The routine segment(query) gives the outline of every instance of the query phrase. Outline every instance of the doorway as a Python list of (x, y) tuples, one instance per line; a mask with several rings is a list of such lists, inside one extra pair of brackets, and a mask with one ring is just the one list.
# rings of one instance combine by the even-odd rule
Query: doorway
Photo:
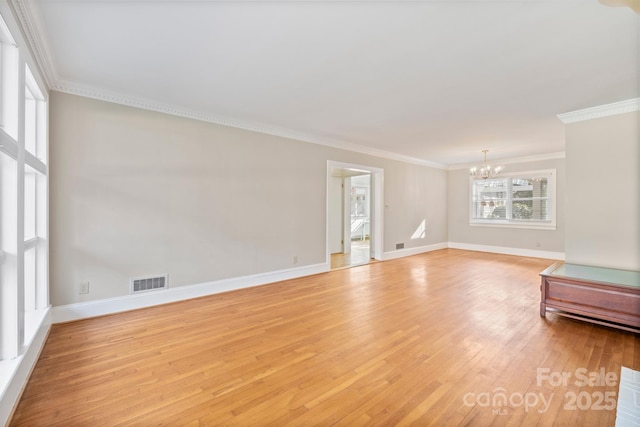
[(351, 267), (368, 263), (373, 259), (381, 259), (382, 249), (382, 170), (377, 168), (333, 162), (328, 162), (327, 209), (327, 260), (332, 270)]

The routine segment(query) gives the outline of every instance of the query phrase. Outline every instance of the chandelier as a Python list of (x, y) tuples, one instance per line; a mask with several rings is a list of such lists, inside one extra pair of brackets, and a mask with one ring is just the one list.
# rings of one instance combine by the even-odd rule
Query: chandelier
[(485, 179), (493, 178), (500, 174), (502, 170), (502, 166), (492, 166), (488, 164), (486, 159), (488, 150), (482, 150), (484, 157), (484, 161), (482, 167), (472, 167), (470, 170), (470, 175), (475, 179)]

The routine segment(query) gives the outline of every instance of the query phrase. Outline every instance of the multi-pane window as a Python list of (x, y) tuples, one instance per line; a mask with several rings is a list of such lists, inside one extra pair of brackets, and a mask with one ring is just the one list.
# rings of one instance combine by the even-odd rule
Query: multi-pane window
[(555, 228), (555, 169), (545, 171), (529, 172), (514, 174), (498, 178), (474, 180), (471, 181), (471, 224), (488, 225), (501, 225), (529, 227)]
[(48, 307), (48, 270), (47, 243), (48, 239), (47, 162), (47, 111), (46, 92), (29, 65), (29, 53), (18, 31), (11, 31), (8, 22), (15, 26), (15, 21), (5, 21), (6, 15), (0, 15), (0, 360), (17, 358), (32, 339)]

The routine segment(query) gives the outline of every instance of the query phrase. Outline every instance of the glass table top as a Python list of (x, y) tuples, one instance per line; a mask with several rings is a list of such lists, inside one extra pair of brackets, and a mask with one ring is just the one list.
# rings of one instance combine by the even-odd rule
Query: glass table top
[(601, 283), (640, 288), (640, 271), (631, 271), (580, 265), (563, 263), (547, 275), (561, 278), (587, 280)]

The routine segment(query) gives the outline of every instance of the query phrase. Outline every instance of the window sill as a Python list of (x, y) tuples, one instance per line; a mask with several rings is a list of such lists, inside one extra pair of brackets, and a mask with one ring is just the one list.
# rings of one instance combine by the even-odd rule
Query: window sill
[(525, 229), (544, 230), (556, 230), (556, 224), (538, 223), (508, 223), (486, 222), (470, 222), (469, 225), (473, 227), (505, 228)]

